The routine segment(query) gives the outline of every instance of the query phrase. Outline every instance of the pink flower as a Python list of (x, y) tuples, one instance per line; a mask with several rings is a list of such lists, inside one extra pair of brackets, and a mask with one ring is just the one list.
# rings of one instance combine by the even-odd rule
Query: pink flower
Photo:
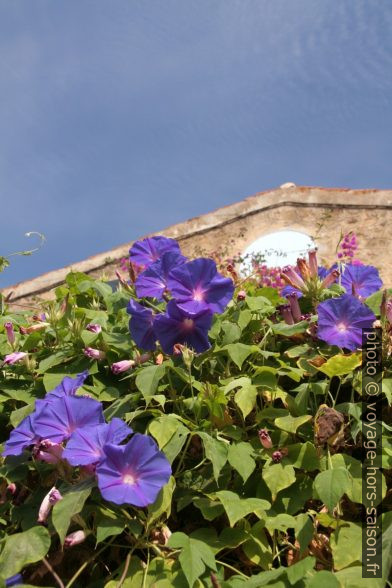
[(101, 359), (105, 359), (106, 355), (103, 351), (89, 347), (86, 347), (83, 352), (85, 356), (90, 358), (99, 360)]
[(242, 290), (237, 293), (237, 299), (238, 301), (242, 301), (246, 299), (246, 291)]
[(4, 323), (4, 327), (6, 331), (8, 341), (12, 347), (15, 341), (15, 335), (12, 322), (8, 321)]
[(273, 444), (270, 436), (267, 430), (266, 429), (262, 429), (258, 431), (258, 433), (259, 439), (262, 445), (265, 449), (269, 449), (272, 448)]
[(25, 352), (13, 352), (13, 353), (6, 355), (4, 359), (3, 365), (12, 365), (24, 359), (28, 354)]
[(114, 374), (122, 373), (127, 371), (131, 369), (135, 366), (136, 362), (133, 360), (123, 360), (112, 364), (111, 369)]
[(38, 516), (37, 523), (44, 523), (46, 522), (52, 508), (58, 501), (62, 499), (61, 493), (54, 486), (44, 498), (40, 506)]
[(102, 331), (102, 329), (101, 325), (92, 323), (86, 325), (86, 330), (98, 334)]
[(85, 531), (81, 530), (78, 530), (71, 533), (65, 538), (64, 545), (64, 547), (68, 548), (77, 545), (85, 541), (87, 535), (86, 535)]
[(44, 461), (47, 463), (56, 464), (61, 460), (63, 451), (63, 446), (59, 443), (55, 443), (47, 439), (42, 441), (41, 441), (35, 454), (35, 458), (40, 461)]

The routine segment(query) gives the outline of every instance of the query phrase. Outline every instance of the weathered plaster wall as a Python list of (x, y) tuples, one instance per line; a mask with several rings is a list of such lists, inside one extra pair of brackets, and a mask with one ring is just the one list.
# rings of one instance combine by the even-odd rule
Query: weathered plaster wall
[[(277, 189), (257, 194), (234, 204), (159, 231), (159, 233), (178, 239), (185, 254), (191, 255), (197, 248), (209, 251), (226, 247), (232, 254), (241, 251), (260, 236), (283, 229), (294, 229), (314, 236), (320, 224), (317, 240), (320, 257), (331, 262), (331, 253), (336, 246), (341, 231), (354, 230), (358, 235), (360, 246), (360, 258), (366, 263), (374, 263), (380, 268), (382, 277), (386, 286), (392, 286), (392, 273), (390, 231), (392, 224), (392, 190), (357, 190), (298, 187), (288, 183)], [(97, 277), (104, 274), (112, 280), (119, 259), (127, 255), (131, 242), (111, 250), (3, 290), (3, 294), (10, 295), (14, 303), (29, 303), (36, 297), (49, 297), (52, 289), (62, 282), (69, 270), (81, 271)]]

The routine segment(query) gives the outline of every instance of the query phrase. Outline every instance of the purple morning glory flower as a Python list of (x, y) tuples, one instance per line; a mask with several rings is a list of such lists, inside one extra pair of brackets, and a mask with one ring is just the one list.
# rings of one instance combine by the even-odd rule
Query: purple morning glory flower
[(99, 462), (103, 456), (103, 448), (107, 443), (116, 444), (121, 443), (126, 437), (132, 433), (132, 429), (126, 425), (123, 420), (114, 417), (110, 423), (83, 427), (73, 432), (62, 455), (72, 466), (87, 465)]
[(105, 457), (98, 465), (96, 471), (100, 492), (105, 499), (116, 504), (129, 504), (139, 507), (144, 507), (154, 502), (160, 490), (169, 480), (171, 473), (171, 467), (165, 455), (160, 451), (152, 438), (142, 434), (136, 433), (126, 445), (119, 445), (109, 444), (104, 447)]
[(90, 425), (96, 426), (104, 422), (104, 420), (101, 403), (91, 398), (78, 396), (65, 396), (57, 398), (52, 402), (45, 404), (35, 417), (33, 426), (36, 433), (43, 439), (59, 443), (64, 440), (69, 438), (76, 429)]
[(371, 295), (372, 293), (376, 292), (382, 287), (383, 283), (379, 275), (378, 271), (374, 266), (366, 265), (356, 265), (351, 264), (346, 265), (341, 277), (341, 283), (348, 294), (352, 294), (360, 297), (364, 299)]
[(176, 252), (169, 251), (163, 254), (161, 258), (152, 264), (138, 276), (135, 283), (136, 293), (139, 298), (146, 297), (154, 297), (159, 300), (163, 300), (163, 293), (167, 287), (167, 282), (168, 276), (171, 270), (183, 264), (187, 261), (187, 258)]
[(154, 325), (155, 332), (164, 352), (169, 354), (173, 354), (173, 346), (178, 343), (186, 344), (197, 352), (205, 352), (210, 346), (208, 338), (208, 332), (211, 326), (213, 317), (213, 313), (208, 307), (197, 314), (189, 314), (179, 307), (173, 299), (167, 304), (166, 313), (157, 316)]
[(154, 330), (154, 315), (152, 310), (143, 306), (134, 300), (132, 299), (128, 302), (127, 311), (131, 316), (129, 323), (129, 327), (131, 335), (134, 340), (139, 347), (144, 350), (149, 351), (155, 350), (156, 344), (156, 336)]
[(376, 318), (372, 311), (355, 297), (348, 294), (346, 294), (338, 298), (332, 298), (320, 303), (317, 308), (318, 316), (318, 327), (317, 334), (318, 338), (332, 345), (336, 345), (353, 351), (362, 346), (362, 329), (371, 327)]
[(34, 413), (24, 418), (18, 426), (11, 431), (10, 436), (5, 445), (5, 448), (2, 454), (3, 458), (10, 455), (20, 455), (24, 449), (38, 442), (40, 438), (36, 435), (34, 427)]
[(216, 264), (213, 260), (205, 258), (198, 258), (172, 270), (169, 275), (168, 280), (168, 287), (177, 303), (184, 311), (192, 314), (196, 314), (203, 310), (209, 309), (213, 312), (222, 312), (232, 298), (234, 291), (234, 285), (231, 278), (226, 278), (217, 272)]
[(180, 249), (176, 240), (162, 236), (155, 236), (141, 240), (134, 243), (130, 250), (130, 261), (136, 264), (147, 267), (156, 261), (166, 252), (171, 251), (180, 254)]
[(75, 395), (78, 388), (82, 386), (89, 374), (87, 370), (79, 374), (74, 378), (68, 376), (64, 377), (61, 383), (52, 391), (51, 391), (46, 395), (45, 400), (46, 402), (55, 400), (53, 398), (59, 398), (65, 396), (71, 396)]

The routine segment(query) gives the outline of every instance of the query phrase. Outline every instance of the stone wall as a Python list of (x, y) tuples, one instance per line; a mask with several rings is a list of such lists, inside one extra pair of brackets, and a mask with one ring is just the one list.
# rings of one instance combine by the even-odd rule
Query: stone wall
[[(330, 262), (341, 232), (356, 231), (360, 247), (359, 256), (364, 262), (378, 265), (385, 285), (392, 287), (392, 271), (390, 237), (390, 228), (392, 224), (392, 190), (359, 190), (298, 187), (293, 184), (285, 184), (278, 189), (260, 193), (233, 204), (165, 229), (158, 233), (178, 239), (185, 255), (191, 255), (200, 248), (206, 252), (224, 248), (232, 254), (242, 251), (259, 237), (282, 229), (292, 229), (314, 236), (318, 231), (317, 242), (320, 258)], [(96, 277), (104, 275), (113, 280), (119, 260), (126, 255), (133, 241), (109, 251), (96, 255), (85, 260), (7, 288), (2, 291), (16, 305), (29, 303), (38, 298), (51, 297), (51, 290), (61, 283), (69, 270), (81, 271)]]

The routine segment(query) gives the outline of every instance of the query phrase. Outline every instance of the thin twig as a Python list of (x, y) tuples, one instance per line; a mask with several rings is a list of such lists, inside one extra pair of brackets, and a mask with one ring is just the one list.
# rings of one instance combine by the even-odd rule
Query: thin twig
[(133, 550), (130, 550), (127, 555), (125, 562), (124, 570), (123, 571), (116, 588), (121, 588), (125, 580), (127, 575), (132, 553)]
[(60, 588), (64, 588), (64, 584), (59, 576), (55, 571), (47, 559), (44, 557), (42, 561), (43, 561), (43, 563), (48, 570), (56, 581)]

